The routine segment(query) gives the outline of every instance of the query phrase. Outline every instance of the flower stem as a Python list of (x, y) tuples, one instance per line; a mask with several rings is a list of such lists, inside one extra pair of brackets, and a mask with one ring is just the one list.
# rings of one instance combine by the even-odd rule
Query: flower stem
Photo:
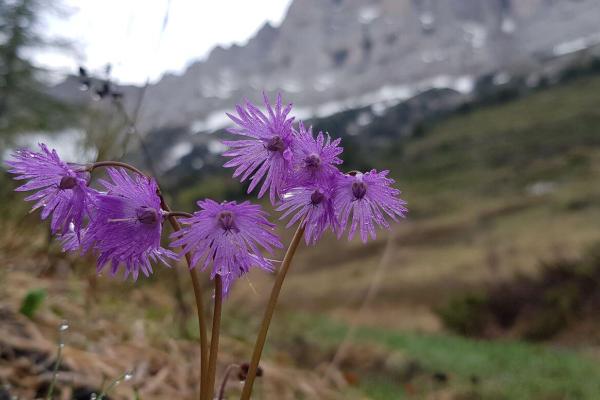
[(208, 381), (206, 387), (208, 399), (212, 399), (214, 394), (214, 388), (216, 372), (216, 368), (219, 344), (220, 324), (221, 320), (222, 302), (223, 291), (222, 288), (222, 280), (221, 276), (217, 274), (214, 279), (215, 283), (215, 291), (214, 308), (212, 324), (211, 338), (209, 359), (208, 368)]
[(52, 374), (52, 379), (46, 395), (46, 400), (51, 400), (52, 398), (58, 374), (58, 370), (62, 361), (62, 352), (64, 345), (61, 338), (58, 346), (57, 355)]
[(285, 277), (291, 265), (291, 262), (295, 254), (304, 232), (305, 227), (303, 220), (296, 231), (288, 248), (272, 289), (269, 300), (254, 347), (252, 357), (249, 365), (249, 369), (240, 400), (249, 400), (252, 392), (254, 382), (270, 324), (278, 299)]
[[(207, 332), (206, 323), (204, 317), (204, 310), (202, 296), (202, 292), (196, 269), (192, 268), (192, 262), (190, 254), (186, 252), (185, 256), (192, 283), (196, 303), (197, 313), (200, 335), (200, 359), (201, 363), (200, 370), (200, 391), (199, 400), (210, 400), (205, 397), (207, 380), (207, 369), (208, 363), (207, 351), (208, 347), (207, 340)], [(178, 220), (172, 213), (162, 194), (159, 189), (158, 193), (161, 200), (161, 207), (166, 213), (168, 219), (174, 231), (178, 231), (181, 230), (181, 226)]]
[[(208, 347), (207, 340), (207, 330), (205, 321), (201, 287), (196, 270), (192, 268), (191, 256), (188, 254), (185, 255), (192, 283), (195, 298), (200, 335), (200, 357), (201, 361), (200, 372), (200, 400), (210, 400), (205, 397), (207, 380), (207, 364), (208, 360), (207, 351)], [(102, 161), (87, 165), (86, 170), (90, 172), (97, 168), (104, 167), (119, 167), (127, 169), (142, 176), (148, 176), (132, 165), (126, 163), (115, 161)], [(166, 212), (166, 216), (170, 223), (174, 231), (178, 231), (182, 228), (175, 216), (181, 216), (188, 217), (192, 215), (181, 212), (173, 212), (172, 213), (159, 188), (158, 192), (161, 202), (161, 208)]]
[(166, 217), (181, 217), (188, 218), (193, 217), (193, 214), (185, 212), (177, 211), (170, 211), (166, 213)]
[(86, 167), (86, 170), (92, 172), (94, 169), (104, 167), (118, 167), (127, 169), (138, 174), (142, 176), (148, 176), (137, 168), (129, 164), (121, 162), (115, 161), (99, 161), (101, 162), (96, 162)]
[(109, 395), (111, 391), (124, 381), (129, 381), (132, 377), (132, 373), (130, 372), (125, 372), (109, 384), (106, 389), (103, 389), (100, 394), (97, 398), (97, 400), (102, 400), (107, 396)]
[(221, 382), (219, 391), (218, 393), (217, 400), (224, 400), (226, 386), (228, 381), (231, 374), (234, 369), (238, 369), (241, 367), (237, 364), (232, 364), (228, 365), (224, 373), (224, 375)]
[[(207, 330), (205, 320), (203, 316), (204, 310), (202, 296), (202, 292), (196, 270), (192, 268), (191, 257), (188, 252), (185, 256), (187, 262), (195, 297), (200, 334), (200, 357), (201, 361), (200, 374), (200, 400), (209, 400), (204, 395), (206, 390), (207, 376), (207, 363), (208, 359), (207, 354)], [(175, 217), (171, 216), (168, 219), (174, 231), (178, 231), (182, 228)], [(163, 199), (163, 207), (168, 213), (169, 209)]]

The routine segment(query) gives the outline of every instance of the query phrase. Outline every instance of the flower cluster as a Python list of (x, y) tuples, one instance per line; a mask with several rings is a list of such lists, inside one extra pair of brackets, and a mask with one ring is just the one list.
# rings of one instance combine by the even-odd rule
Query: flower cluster
[[(212, 277), (221, 276), (225, 295), (233, 283), (254, 267), (269, 271), (274, 271), (273, 262), (263, 254), (282, 246), (267, 215), (260, 206), (244, 202), (218, 202), (208, 199), (196, 202), (201, 210), (181, 220), (184, 227), (171, 235), (170, 248), (181, 248), (179, 254), (161, 245), (163, 225), (168, 218), (174, 218), (162, 198), (156, 181), (152, 178), (123, 169), (124, 164), (105, 162), (101, 166), (112, 166), (107, 169), (107, 178), (99, 181), (100, 191), (90, 187), (90, 173), (96, 167), (67, 164), (56, 153), (41, 143), (39, 152), (18, 150), (7, 163), (16, 180), (27, 180), (17, 191), (36, 191), (25, 200), (35, 202), (33, 209), (41, 209), (42, 220), (51, 217), (51, 231), (59, 236), (66, 251), (94, 252), (98, 257), (97, 272), (110, 265), (110, 274), (116, 275), (123, 266), (124, 275), (137, 279), (140, 273), (148, 277), (152, 272), (152, 261), (166, 264), (185, 255), (190, 259), (190, 267), (210, 268)], [(388, 218), (394, 220), (405, 215), (406, 208), (386, 171), (376, 171), (343, 173), (337, 168), (342, 165), (340, 139), (333, 140), (323, 132), (313, 133), (312, 127), (307, 127), (290, 116), (292, 104), (284, 105), (280, 94), (273, 106), (265, 94), (263, 111), (248, 101), (236, 107), (236, 115), (228, 114), (235, 125), (229, 132), (244, 139), (224, 141), (229, 148), (223, 155), (230, 158), (224, 166), (236, 168), (233, 175), (242, 181), (249, 180), (248, 193), (258, 188), (259, 199), (268, 191), (271, 203), (282, 213), (281, 219), (289, 217), (288, 227), (299, 222), (304, 230), (306, 244), (315, 244), (328, 229), (341, 238), (347, 227), (350, 240), (358, 231), (363, 242), (375, 237), (375, 226), (389, 227)]]
[(236, 126), (228, 131), (234, 135), (243, 136), (243, 140), (223, 142), (231, 148), (223, 154), (232, 159), (224, 165), (228, 167), (236, 167), (233, 177), (241, 176), (241, 182), (250, 177), (249, 193), (263, 180), (262, 186), (258, 194), (259, 198), (269, 189), (271, 203), (278, 206), (277, 210), (284, 212), (282, 218), (291, 216), (288, 227), (299, 221), (305, 228), (305, 242), (314, 245), (328, 228), (341, 237), (349, 224), (349, 239), (353, 237), (358, 229), (363, 242), (375, 237), (375, 225), (389, 227), (386, 216), (394, 220), (406, 214), (405, 202), (398, 197), (400, 192), (391, 186), (395, 182), (387, 176), (390, 171), (376, 171), (343, 173), (337, 168), (342, 162), (340, 156), (343, 150), (338, 139), (332, 141), (328, 134), (320, 132), (315, 136), (312, 127), (307, 128), (301, 121), (296, 128), (293, 124), (294, 118), (288, 118), (292, 105), (282, 106), (282, 98), (278, 95), (274, 108), (265, 94), (264, 99), (266, 114), (250, 102), (236, 106), (237, 116), (229, 115)]
[(176, 260), (187, 253), (192, 254), (192, 267), (201, 262), (203, 268), (213, 265), (211, 278), (218, 274), (222, 277), (226, 294), (234, 281), (255, 267), (270, 271), (274, 269), (271, 260), (264, 257), (260, 249), (269, 251), (282, 246), (274, 231), (274, 225), (267, 221), (267, 215), (260, 207), (246, 202), (239, 204), (232, 202), (217, 203), (211, 200), (197, 202), (202, 209), (193, 216), (182, 220), (186, 227), (172, 235), (174, 240), (169, 247), (183, 247), (181, 255), (161, 245), (163, 225), (169, 214), (162, 200), (158, 185), (154, 179), (140, 174), (132, 174), (120, 167), (111, 167), (106, 170), (107, 179), (99, 180), (100, 191), (89, 187), (91, 166), (71, 165), (61, 160), (55, 150), (49, 150), (44, 144), (40, 144), (40, 152), (18, 150), (7, 163), (16, 179), (28, 181), (16, 191), (36, 191), (25, 200), (36, 200), (33, 210), (42, 209), (42, 220), (51, 216), (51, 231), (58, 235), (65, 251), (94, 252), (97, 256), (97, 273), (109, 266), (111, 275), (116, 275), (122, 266), (125, 278), (131, 275), (135, 281), (142, 274), (148, 277), (152, 272), (152, 262), (158, 262), (169, 267), (169, 260)]

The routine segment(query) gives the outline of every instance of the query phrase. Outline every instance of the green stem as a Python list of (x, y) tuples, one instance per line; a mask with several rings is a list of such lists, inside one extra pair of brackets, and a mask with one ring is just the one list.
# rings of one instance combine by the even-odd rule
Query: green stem
[(247, 375), (240, 400), (249, 400), (251, 395), (259, 364), (271, 321), (285, 277), (291, 265), (291, 262), (296, 252), (298, 246), (304, 233), (305, 226), (302, 220), (292, 239), (288, 248), (272, 289), (269, 300), (260, 328), (255, 344)]
[(103, 389), (99, 396), (98, 395), (97, 400), (101, 400), (111, 392), (115, 387), (121, 383), (121, 382), (130, 380), (132, 377), (132, 373), (130, 372), (125, 372), (120, 376), (109, 384), (106, 389)]
[(222, 286), (222, 280), (221, 276), (217, 274), (215, 277), (215, 294), (211, 338), (209, 359), (208, 368), (208, 381), (206, 386), (207, 394), (207, 399), (212, 399), (214, 395), (214, 386), (216, 374), (216, 368), (219, 344), (219, 338), (221, 318), (223, 289)]
[(60, 340), (58, 347), (57, 356), (53, 370), (52, 379), (50, 383), (46, 397), (46, 400), (51, 400), (54, 390), (57, 379), (58, 374), (58, 370), (62, 361), (62, 350), (64, 346), (64, 344), (62, 341), (62, 337), (58, 340)]

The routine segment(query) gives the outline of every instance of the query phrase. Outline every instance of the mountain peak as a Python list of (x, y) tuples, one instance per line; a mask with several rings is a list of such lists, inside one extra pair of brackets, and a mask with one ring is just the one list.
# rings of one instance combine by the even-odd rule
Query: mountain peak
[(245, 97), (255, 100), (261, 91), (282, 91), (287, 100), (293, 101), (304, 115), (321, 114), (341, 108), (381, 101), (395, 101), (429, 87), (438, 87), (442, 84), (457, 88), (467, 88), (465, 79), (486, 73), (510, 68), (516, 65), (538, 68), (542, 59), (555, 56), (556, 49), (575, 48), (564, 45), (575, 40), (588, 46), (598, 43), (600, 12), (597, 0), (340, 0), (295, 0), (291, 4), (281, 25), (277, 28), (267, 21), (245, 45), (234, 45), (228, 48), (217, 46), (204, 61), (193, 63), (183, 75), (162, 80), (149, 87), (141, 115), (141, 124), (147, 129), (177, 125), (208, 126), (197, 122), (210, 120), (214, 114), (231, 109), (236, 102)]

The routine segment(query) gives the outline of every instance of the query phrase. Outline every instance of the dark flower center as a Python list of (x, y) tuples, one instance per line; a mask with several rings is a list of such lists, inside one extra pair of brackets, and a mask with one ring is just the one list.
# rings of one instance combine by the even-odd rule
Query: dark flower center
[(235, 226), (235, 222), (233, 213), (230, 211), (222, 211), (217, 215), (218, 223), (222, 229), (226, 231), (230, 231), (233, 230), (238, 231), (237, 227)]
[(315, 190), (311, 195), (311, 204), (313, 205), (317, 205), (321, 203), (324, 200), (325, 196), (320, 190)]
[(141, 207), (136, 210), (136, 214), (138, 221), (144, 224), (151, 225), (156, 224), (158, 221), (158, 215), (156, 210), (155, 209), (143, 206), (144, 207)]
[(367, 191), (367, 186), (364, 182), (360, 181), (355, 181), (352, 185), (352, 192), (354, 197), (359, 200), (363, 198), (365, 195)]
[(61, 178), (59, 185), (60, 190), (61, 189), (70, 189), (74, 188), (77, 184), (77, 179), (71, 176), (65, 176)]
[(321, 159), (319, 155), (315, 153), (312, 153), (304, 159), (305, 164), (307, 169), (315, 170), (319, 168), (321, 163)]
[(267, 150), (274, 152), (283, 152), (286, 148), (285, 144), (280, 136), (275, 136), (269, 140), (266, 145)]

